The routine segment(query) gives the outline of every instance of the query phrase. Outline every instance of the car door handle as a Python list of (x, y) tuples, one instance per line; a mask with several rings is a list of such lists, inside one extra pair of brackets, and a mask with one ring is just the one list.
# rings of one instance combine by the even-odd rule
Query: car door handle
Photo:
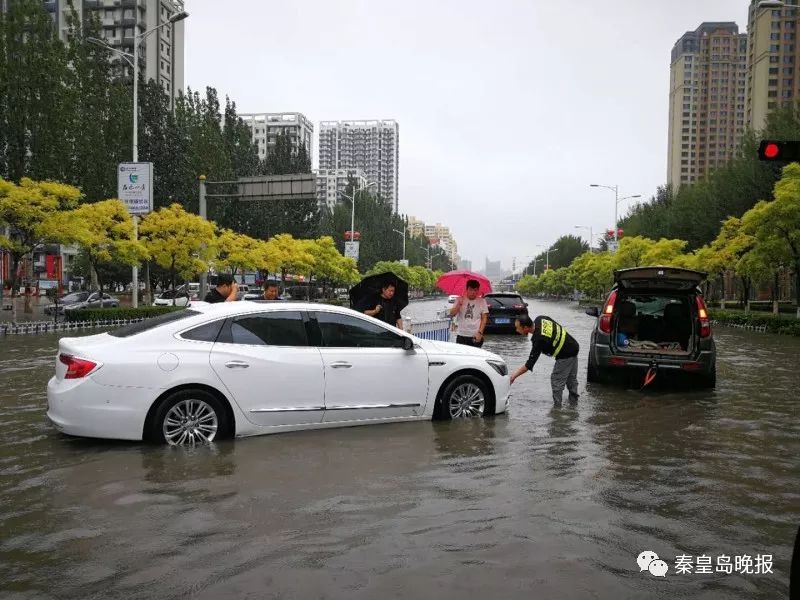
[(352, 364), (347, 362), (335, 362), (331, 364), (331, 368), (338, 369), (344, 368), (347, 369), (352, 368)]
[(226, 363), (225, 362), (225, 366), (232, 369), (235, 368), (247, 368), (250, 366), (249, 363), (242, 361), (230, 361)]

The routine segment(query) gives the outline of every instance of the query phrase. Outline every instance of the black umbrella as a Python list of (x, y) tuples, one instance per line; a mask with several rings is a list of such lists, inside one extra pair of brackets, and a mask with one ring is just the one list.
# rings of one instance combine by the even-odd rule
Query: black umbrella
[(409, 303), (409, 293), (408, 283), (390, 271), (385, 273), (368, 276), (349, 290), (350, 304), (351, 308), (355, 308), (365, 297), (379, 297), (384, 286), (390, 283), (394, 285), (396, 290), (394, 297), (398, 311), (404, 309)]

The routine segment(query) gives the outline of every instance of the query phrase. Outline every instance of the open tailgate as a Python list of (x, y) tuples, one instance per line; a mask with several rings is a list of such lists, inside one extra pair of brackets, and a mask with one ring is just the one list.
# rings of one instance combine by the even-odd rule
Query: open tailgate
[(659, 266), (648, 266), (617, 270), (614, 274), (615, 282), (620, 287), (628, 291), (647, 290), (692, 290), (708, 278), (706, 273), (687, 269)]

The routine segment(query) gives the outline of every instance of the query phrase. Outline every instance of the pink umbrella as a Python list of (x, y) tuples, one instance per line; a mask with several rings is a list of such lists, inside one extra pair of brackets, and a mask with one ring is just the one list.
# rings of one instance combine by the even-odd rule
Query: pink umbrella
[(453, 271), (443, 274), (438, 280), (436, 284), (439, 289), (448, 294), (453, 295), (463, 295), (466, 290), (466, 284), (469, 279), (475, 279), (480, 283), (479, 294), (484, 294), (492, 292), (492, 287), (490, 281), (483, 275), (469, 271), (461, 271)]

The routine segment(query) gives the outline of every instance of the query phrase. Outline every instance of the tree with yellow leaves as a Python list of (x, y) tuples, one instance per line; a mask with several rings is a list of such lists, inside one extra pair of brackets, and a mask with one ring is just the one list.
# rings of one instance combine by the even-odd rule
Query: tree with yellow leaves
[(84, 204), (73, 210), (62, 214), (55, 218), (56, 224), (67, 226), (76, 233), (75, 242), (83, 248), (89, 263), (98, 280), (101, 293), (105, 284), (100, 275), (99, 266), (114, 263), (132, 266), (140, 264), (149, 257), (143, 243), (134, 238), (133, 221), (124, 203), (117, 199), (110, 199), (105, 201), (89, 204)]
[(140, 224), (139, 233), (146, 250), (153, 261), (170, 272), (171, 283), (174, 290), (177, 274), (186, 279), (207, 270), (215, 249), (215, 224), (193, 214), (186, 212), (181, 205), (175, 203), (168, 207), (165, 207), (146, 216)]
[(222, 229), (217, 236), (215, 244), (216, 258), (212, 259), (212, 264), (217, 272), (227, 272), (235, 276), (240, 272), (251, 271), (258, 268), (263, 268), (266, 250), (264, 242), (228, 229)]
[[(60, 183), (41, 181), (35, 181), (23, 177), (18, 185), (0, 178), (0, 223), (5, 223), (14, 234), (10, 237), (0, 236), (0, 246), (9, 252), (10, 258), (12, 298), (16, 296), (19, 285), (17, 274), (19, 264), (23, 257), (46, 244), (62, 244), (74, 242), (83, 227), (80, 223), (61, 224), (59, 220), (59, 212), (77, 207), (82, 195), (78, 188)], [(31, 312), (29, 296), (26, 296), (25, 311)], [(16, 303), (13, 303), (14, 309), (12, 318), (16, 323)]]
[(314, 265), (314, 258), (306, 240), (295, 239), (291, 234), (279, 234), (268, 240), (264, 255), (269, 257), (270, 262), (276, 266), (276, 270), (280, 270), (283, 292), (285, 289), (285, 281), (288, 273), (307, 273), (311, 271)]

